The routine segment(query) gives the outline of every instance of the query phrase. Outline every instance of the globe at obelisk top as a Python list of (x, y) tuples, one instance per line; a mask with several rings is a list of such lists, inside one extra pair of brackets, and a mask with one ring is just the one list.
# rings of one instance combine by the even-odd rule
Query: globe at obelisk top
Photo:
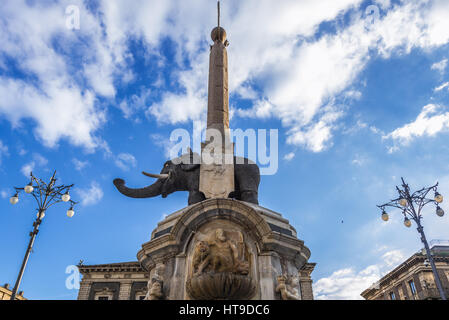
[(219, 41), (223, 43), (225, 43), (227, 36), (225, 29), (224, 29), (221, 27), (216, 27), (212, 30), (211, 35), (211, 37), (214, 42), (218, 40)]

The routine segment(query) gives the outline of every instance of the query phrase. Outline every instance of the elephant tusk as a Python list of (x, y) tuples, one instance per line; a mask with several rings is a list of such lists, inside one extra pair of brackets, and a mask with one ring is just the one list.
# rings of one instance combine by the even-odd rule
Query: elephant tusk
[(154, 174), (143, 172), (141, 173), (144, 174), (144, 175), (152, 178), (161, 179), (168, 179), (170, 175), (168, 174)]

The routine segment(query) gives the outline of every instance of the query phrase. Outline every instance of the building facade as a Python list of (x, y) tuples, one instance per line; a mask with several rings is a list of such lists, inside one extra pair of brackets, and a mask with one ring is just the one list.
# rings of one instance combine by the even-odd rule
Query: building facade
[(142, 269), (139, 262), (128, 262), (124, 263), (119, 263), (96, 265), (77, 265), (83, 276), (80, 286), (78, 300), (143, 300), (147, 292), (147, 285), (149, 278), (149, 274)]
[[(372, 286), (361, 293), (362, 297), (368, 300), (432, 300), (441, 299), (436, 285), (431, 267), (427, 260), (424, 250), (413, 255), (385, 276)], [(431, 250), (441, 282), (447, 296), (449, 296), (449, 245), (434, 245)]]

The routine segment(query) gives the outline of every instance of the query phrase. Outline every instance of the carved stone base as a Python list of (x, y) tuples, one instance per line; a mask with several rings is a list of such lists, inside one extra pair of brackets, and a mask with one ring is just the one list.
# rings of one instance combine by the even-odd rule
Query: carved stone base
[(241, 300), (250, 298), (254, 295), (255, 287), (253, 283), (252, 278), (245, 275), (238, 275), (231, 273), (206, 273), (188, 279), (186, 286), (187, 292), (192, 299), (201, 300)]
[[(156, 278), (163, 284), (163, 296), (168, 299), (181, 300), (247, 299), (262, 300), (291, 299), (308, 299), (312, 297), (310, 276), (305, 280), (303, 271), (306, 267), (309, 276), (315, 265), (307, 263), (310, 253), (303, 241), (298, 239), (295, 229), (280, 214), (256, 205), (231, 199), (210, 199), (190, 206), (172, 214), (162, 221), (153, 232), (151, 241), (144, 243), (137, 256), (143, 268), (149, 271), (151, 279)], [(303, 288), (302, 283), (307, 281), (307, 287)], [(307, 291), (307, 297), (302, 297), (302, 293)]]

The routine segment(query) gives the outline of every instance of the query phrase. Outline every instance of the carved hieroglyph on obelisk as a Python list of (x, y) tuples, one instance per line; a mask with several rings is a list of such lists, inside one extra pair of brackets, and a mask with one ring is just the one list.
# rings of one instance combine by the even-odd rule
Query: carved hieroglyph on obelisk
[(211, 36), (214, 43), (211, 47), (209, 71), (208, 100), (208, 107), (206, 137), (206, 141), (202, 145), (202, 160), (200, 170), (200, 181), (199, 190), (203, 192), (206, 198), (228, 198), (229, 194), (235, 190), (234, 183), (234, 145), (231, 140), (229, 126), (229, 104), (228, 81), (228, 67), (226, 31), (220, 27), (220, 5), (218, 1), (218, 26), (212, 30)]

